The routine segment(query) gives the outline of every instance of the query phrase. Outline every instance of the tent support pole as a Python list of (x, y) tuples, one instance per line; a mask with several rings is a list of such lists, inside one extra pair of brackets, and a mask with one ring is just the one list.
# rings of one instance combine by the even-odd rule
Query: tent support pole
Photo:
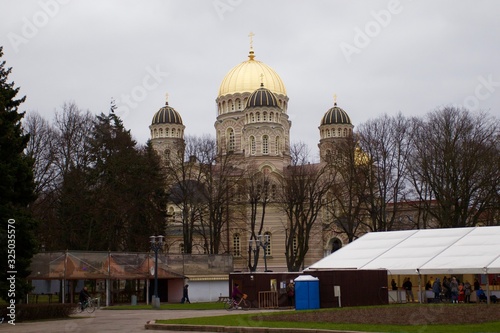
[(418, 300), (421, 305), (423, 303), (422, 299), (425, 295), (422, 294), (421, 283), (421, 275), (418, 267), (416, 270), (416, 271), (418, 275)]

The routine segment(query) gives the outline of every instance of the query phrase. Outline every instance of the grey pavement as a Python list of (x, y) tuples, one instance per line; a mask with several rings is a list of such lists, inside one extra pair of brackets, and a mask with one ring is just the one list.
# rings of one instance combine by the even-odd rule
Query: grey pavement
[[(92, 314), (84, 313), (73, 316), (71, 319), (46, 321), (21, 323), (16, 323), (16, 326), (4, 323), (0, 325), (0, 332), (18, 333), (61, 333), (112, 332), (128, 332), (132, 333), (143, 332), (152, 332), (145, 329), (146, 323), (158, 319), (169, 319), (224, 315), (240, 313), (241, 312), (229, 312), (223, 309), (219, 310), (106, 310), (98, 309)], [(259, 310), (251, 310), (248, 312), (259, 312)]]

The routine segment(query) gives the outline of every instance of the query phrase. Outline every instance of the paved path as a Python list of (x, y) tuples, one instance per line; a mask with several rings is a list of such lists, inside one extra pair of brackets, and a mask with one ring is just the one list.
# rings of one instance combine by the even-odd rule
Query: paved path
[[(77, 315), (70, 319), (64, 320), (18, 323), (14, 326), (9, 324), (4, 323), (0, 325), (0, 332), (17, 333), (57, 333), (118, 332), (128, 332), (132, 333), (143, 332), (152, 332), (145, 329), (145, 324), (149, 321), (159, 319), (169, 319), (207, 316), (228, 315), (228, 311), (223, 309), (219, 310), (97, 310), (92, 314), (85, 313)], [(173, 331), (168, 332), (173, 333)]]

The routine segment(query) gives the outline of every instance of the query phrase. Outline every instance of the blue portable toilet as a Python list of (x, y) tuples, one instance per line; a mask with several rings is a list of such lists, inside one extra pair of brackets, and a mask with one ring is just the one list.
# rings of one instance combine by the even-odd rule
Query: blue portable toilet
[(310, 275), (301, 275), (294, 280), (295, 284), (295, 306), (296, 310), (315, 309), (320, 309), (319, 294), (319, 279)]

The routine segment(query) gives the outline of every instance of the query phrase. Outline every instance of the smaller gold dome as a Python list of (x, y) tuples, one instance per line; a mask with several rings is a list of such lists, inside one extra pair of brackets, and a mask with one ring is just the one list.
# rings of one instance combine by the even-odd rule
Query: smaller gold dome
[(260, 61), (254, 59), (255, 56), (252, 49), (249, 54), (249, 60), (243, 62), (231, 69), (224, 78), (220, 86), (218, 95), (219, 97), (228, 94), (239, 93), (243, 93), (247, 92), (251, 93), (259, 89), (262, 82), (267, 89), (276, 94), (286, 95), (285, 85), (279, 76), (272, 68)]

